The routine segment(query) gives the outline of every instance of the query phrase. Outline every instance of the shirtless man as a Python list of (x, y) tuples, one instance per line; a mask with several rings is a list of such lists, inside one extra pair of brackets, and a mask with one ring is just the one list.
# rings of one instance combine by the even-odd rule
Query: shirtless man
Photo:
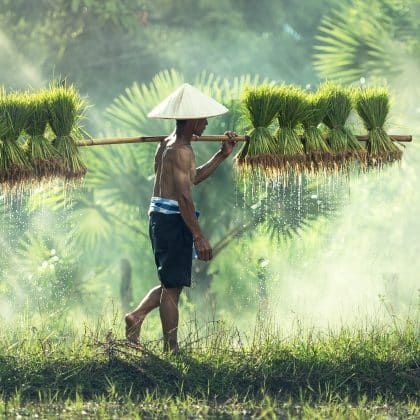
[(154, 166), (155, 180), (151, 205), (149, 212), (150, 218), (149, 231), (156, 264), (161, 285), (151, 289), (135, 310), (125, 316), (127, 340), (137, 343), (139, 338), (141, 326), (147, 314), (159, 306), (164, 342), (164, 351), (178, 352), (177, 334), (178, 326), (178, 302), (183, 286), (191, 286), (191, 267), (193, 244), (199, 259), (205, 261), (212, 260), (212, 250), (199, 225), (191, 194), (192, 185), (198, 184), (212, 174), (222, 161), (231, 154), (235, 144), (236, 133), (228, 131), (224, 134), (230, 139), (223, 142), (219, 151), (205, 164), (196, 168), (194, 154), (190, 143), (193, 137), (201, 135), (207, 125), (207, 118), (178, 120), (176, 130), (159, 145), (156, 152)]

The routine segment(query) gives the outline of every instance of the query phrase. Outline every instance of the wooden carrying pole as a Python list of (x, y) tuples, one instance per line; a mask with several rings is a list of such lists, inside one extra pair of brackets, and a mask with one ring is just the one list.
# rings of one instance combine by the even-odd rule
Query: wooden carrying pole
[[(77, 146), (89, 146), (102, 145), (119, 144), (142, 143), (159, 142), (165, 139), (168, 136), (147, 136), (145, 137), (136, 137), (114, 138), (109, 138), (91, 139), (81, 140), (76, 142)], [(208, 135), (206, 136), (202, 136), (192, 139), (192, 141), (217, 142), (230, 140), (224, 135)], [(398, 142), (412, 142), (412, 135), (390, 135), (391, 139)], [(235, 136), (235, 141), (245, 141), (249, 140), (249, 137), (244, 135)], [(355, 136), (360, 141), (367, 141), (368, 137), (367, 135)]]

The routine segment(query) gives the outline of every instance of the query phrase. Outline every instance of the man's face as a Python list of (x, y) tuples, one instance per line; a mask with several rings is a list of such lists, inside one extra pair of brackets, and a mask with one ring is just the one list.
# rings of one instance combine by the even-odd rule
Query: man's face
[(208, 122), (206, 118), (202, 118), (204, 119), (198, 119), (194, 120), (193, 134), (198, 135), (196, 136), (201, 136), (205, 129), (208, 124)]

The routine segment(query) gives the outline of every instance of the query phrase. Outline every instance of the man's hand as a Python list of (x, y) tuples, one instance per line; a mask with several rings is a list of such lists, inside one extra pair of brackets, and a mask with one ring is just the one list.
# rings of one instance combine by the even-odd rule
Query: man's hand
[(197, 251), (198, 257), (200, 260), (207, 261), (211, 260), (213, 256), (212, 253), (212, 249), (208, 241), (202, 236), (198, 236), (194, 238), (194, 243), (196, 251)]
[(235, 137), (237, 137), (237, 136), (236, 132), (231, 131), (227, 131), (223, 134), (229, 138), (229, 140), (225, 141), (222, 142), (221, 149), (220, 149), (224, 157), (228, 157), (232, 152), (236, 144)]

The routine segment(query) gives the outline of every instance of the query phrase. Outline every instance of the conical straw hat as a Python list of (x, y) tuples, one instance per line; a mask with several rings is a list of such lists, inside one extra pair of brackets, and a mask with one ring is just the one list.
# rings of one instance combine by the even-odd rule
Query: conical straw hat
[(215, 100), (204, 94), (186, 82), (165, 99), (151, 111), (149, 112), (148, 117), (152, 118), (173, 119), (177, 119), (181, 120), (186, 119), (196, 119), (212, 117), (228, 112), (227, 108)]

